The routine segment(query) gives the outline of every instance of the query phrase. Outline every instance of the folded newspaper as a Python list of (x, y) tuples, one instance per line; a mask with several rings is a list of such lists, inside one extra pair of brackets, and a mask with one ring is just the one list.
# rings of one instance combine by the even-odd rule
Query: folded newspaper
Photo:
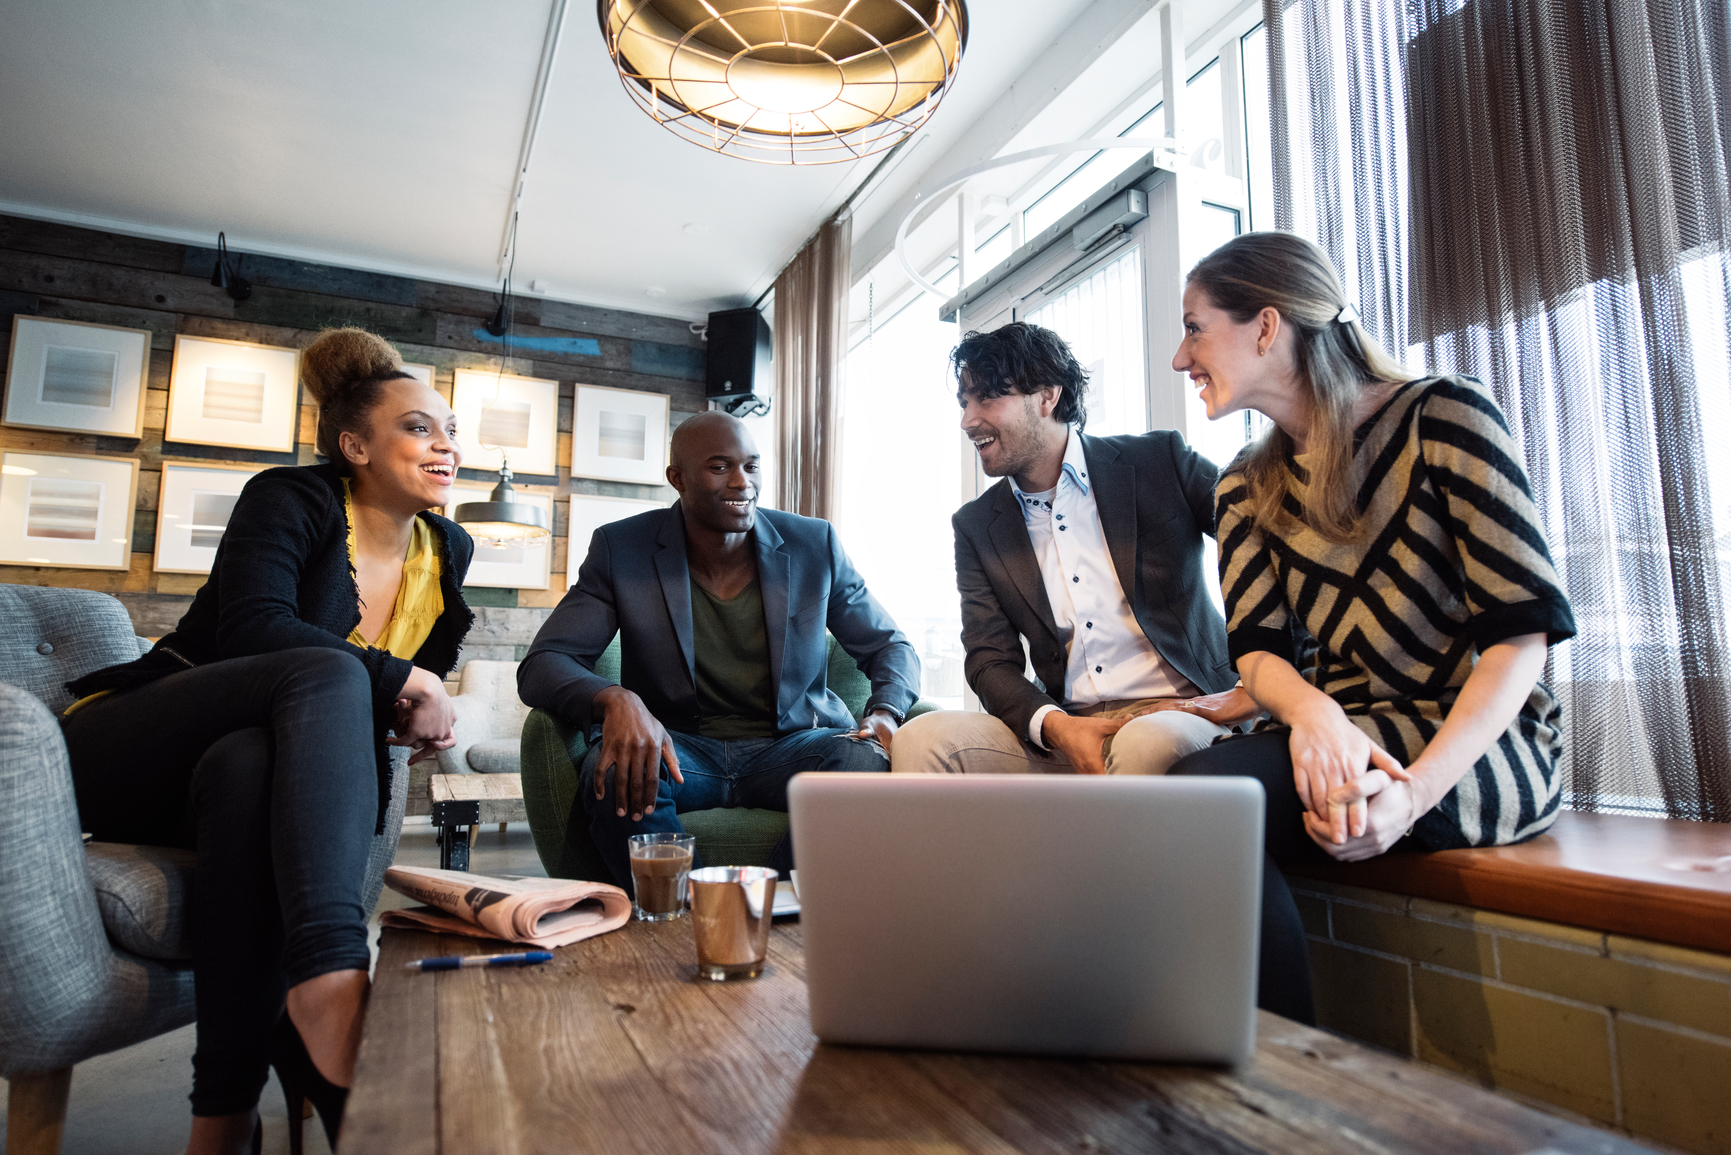
[(617, 929), (631, 918), (631, 900), (621, 888), (601, 883), (561, 879), (481, 876), (458, 871), (396, 866), (387, 869), (384, 882), (394, 891), (430, 905), (386, 912), (381, 915), (381, 925), (494, 938), (545, 948), (559, 947)]

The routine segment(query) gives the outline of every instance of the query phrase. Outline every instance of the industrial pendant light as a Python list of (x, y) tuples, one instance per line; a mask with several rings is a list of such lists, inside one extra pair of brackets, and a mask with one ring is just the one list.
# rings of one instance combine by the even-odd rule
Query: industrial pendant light
[(954, 80), (967, 37), (968, 19), (964, 0), (598, 0), (598, 15), (607, 45), (627, 92), (657, 121), (687, 140), (726, 154), (760, 162), (798, 165), (851, 161), (889, 148), (924, 124)]
[[(537, 546), (549, 542), (552, 536), (546, 518), (540, 510), (524, 502), (517, 502), (511, 482), (513, 476), (506, 453), (501, 447), (501, 465), (498, 472), (499, 479), (486, 501), (461, 503), (454, 511), (454, 520), (465, 528), (478, 545), (486, 548), (503, 549), (519, 546)], [(508, 242), (509, 263), (499, 295), (499, 304), (494, 316), (486, 325), (487, 331), (504, 339), (499, 371), (501, 378), (509, 361), (513, 315), (511, 285), (515, 258), (517, 215), (513, 213)], [(494, 402), (490, 402), (482, 409), (482, 422)], [(490, 448), (483, 441), (480, 448)], [(493, 401), (497, 400), (497, 384)]]
[(528, 504), (516, 501), (511, 482), (513, 476), (507, 460), (502, 459), (498, 482), (485, 502), (465, 502), (456, 507), (454, 519), (482, 546), (500, 549), (516, 546), (544, 544), (552, 537), (542, 511)]

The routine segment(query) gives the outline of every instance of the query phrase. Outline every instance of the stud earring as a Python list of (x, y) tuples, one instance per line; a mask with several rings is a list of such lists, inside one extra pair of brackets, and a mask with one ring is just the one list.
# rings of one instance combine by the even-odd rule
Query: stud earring
[(1267, 351), (1266, 347), (1260, 346), (1259, 345), (1258, 350), (1259, 356), (1265, 356)]

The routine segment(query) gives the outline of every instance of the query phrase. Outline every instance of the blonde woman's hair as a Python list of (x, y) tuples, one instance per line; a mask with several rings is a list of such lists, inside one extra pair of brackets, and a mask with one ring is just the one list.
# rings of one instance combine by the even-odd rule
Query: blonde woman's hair
[[(1402, 383), (1414, 377), (1363, 328), (1355, 316), (1338, 320), (1347, 302), (1336, 273), (1321, 248), (1306, 239), (1284, 232), (1253, 232), (1233, 239), (1196, 264), (1187, 281), (1203, 290), (1215, 306), (1243, 325), (1267, 308), (1274, 308), (1294, 333), (1297, 374), (1309, 389), (1310, 423), (1307, 437), (1308, 487), (1302, 506), (1304, 523), (1329, 541), (1344, 542), (1356, 538), (1363, 518), (1357, 504), (1358, 477), (1354, 467), (1354, 411), (1363, 390), (1384, 383)], [(1293, 488), (1294, 440), (1277, 425), (1273, 426), (1243, 452), (1232, 467), (1243, 474), (1249, 488), (1254, 524), (1264, 531), (1286, 530), (1297, 523), (1284, 501)]]

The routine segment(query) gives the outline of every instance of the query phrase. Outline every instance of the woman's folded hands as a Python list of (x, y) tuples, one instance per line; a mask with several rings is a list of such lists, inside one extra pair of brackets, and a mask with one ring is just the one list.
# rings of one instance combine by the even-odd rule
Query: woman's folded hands
[(438, 751), (455, 745), (454, 733), (455, 709), (440, 679), (427, 670), (416, 666), (411, 672), (396, 703), (397, 710), (390, 744), (409, 747), (412, 753), (409, 761), (411, 765), (433, 756)]

